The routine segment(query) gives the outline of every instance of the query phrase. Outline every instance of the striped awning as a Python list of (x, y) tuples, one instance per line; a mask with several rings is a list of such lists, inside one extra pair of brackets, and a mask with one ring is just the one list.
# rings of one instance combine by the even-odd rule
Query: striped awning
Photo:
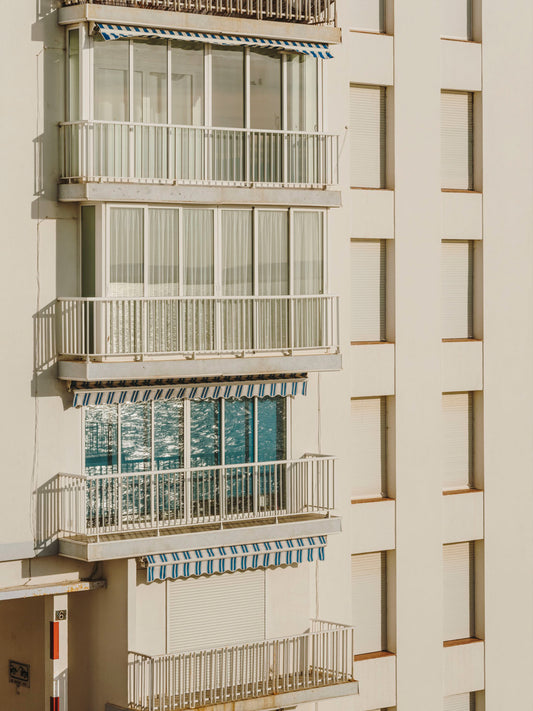
[(96, 23), (96, 26), (104, 40), (111, 40), (135, 37), (173, 39), (229, 46), (248, 46), (266, 49), (275, 49), (289, 51), (324, 59), (333, 58), (327, 44), (321, 43), (285, 40), (277, 40), (255, 37), (249, 37), (214, 33), (192, 32), (181, 30), (162, 29), (123, 25)]
[(163, 386), (157, 385), (138, 387), (111, 388), (101, 389), (73, 389), (74, 396), (73, 407), (148, 402), (154, 400), (191, 399), (217, 399), (287, 396), (307, 395), (307, 380), (303, 378), (270, 381), (232, 382), (200, 384), (196, 383), (183, 385), (175, 384)]
[(193, 576), (205, 575), (295, 564), (316, 560), (324, 560), (327, 536), (315, 536), (246, 544), (191, 550), (167, 554), (149, 555), (141, 559), (142, 566), (147, 568), (147, 582), (159, 580), (185, 578)]

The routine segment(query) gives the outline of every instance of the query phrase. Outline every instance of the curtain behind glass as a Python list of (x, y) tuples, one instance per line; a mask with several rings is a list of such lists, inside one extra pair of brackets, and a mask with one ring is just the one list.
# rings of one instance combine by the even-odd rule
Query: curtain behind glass
[(225, 210), (221, 212), (222, 228), (222, 243), (221, 247), (222, 257), (222, 295), (227, 296), (244, 296), (253, 294), (253, 246), (252, 223), (252, 212), (247, 210)]
[(212, 47), (212, 125), (216, 127), (231, 127), (240, 128), (244, 126), (244, 50), (240, 48), (222, 48)]
[(149, 255), (148, 278), (148, 296), (178, 296), (178, 236), (179, 214), (177, 209), (149, 209)]
[(258, 211), (258, 267), (259, 275), (258, 294), (263, 295), (277, 295), (288, 294), (288, 213), (284, 211)]
[(106, 41), (97, 35), (94, 38), (94, 115), (96, 120), (111, 121), (129, 121), (128, 109), (129, 95), (129, 83), (128, 79), (129, 63), (129, 40)]
[(114, 474), (118, 473), (118, 412), (116, 406), (85, 407), (84, 419), (85, 423), (84, 429), (85, 467), (85, 475)]
[(323, 290), (323, 253), (322, 216), (320, 212), (298, 212), (293, 212), (294, 218), (293, 261), (294, 294), (321, 294)]
[(293, 54), (287, 54), (287, 130), (300, 131), (318, 131), (318, 60), (312, 57)]
[(186, 42), (173, 42), (171, 46), (172, 60), (172, 102), (171, 123), (178, 125), (202, 125), (204, 121), (203, 97), (204, 93), (204, 49), (203, 45)]
[(166, 40), (140, 40), (134, 39), (133, 44), (134, 98), (134, 121), (149, 123), (167, 123), (168, 116), (167, 109), (168, 90), (167, 86), (168, 64), (168, 44)]
[(213, 211), (208, 209), (184, 209), (183, 214), (183, 238), (184, 260), (184, 294), (188, 296), (208, 296), (214, 294), (214, 218)]
[(250, 128), (279, 130), (282, 128), (281, 91), (281, 57), (279, 53), (269, 54), (259, 50), (250, 49)]
[(142, 296), (144, 279), (144, 246), (143, 223), (143, 210), (138, 208), (110, 208), (110, 259), (109, 296), (126, 297)]

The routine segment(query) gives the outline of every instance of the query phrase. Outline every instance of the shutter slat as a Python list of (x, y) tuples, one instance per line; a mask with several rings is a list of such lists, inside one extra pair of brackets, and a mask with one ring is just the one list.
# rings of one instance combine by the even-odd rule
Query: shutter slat
[(351, 559), (352, 575), (352, 602), (353, 624), (355, 628), (355, 653), (358, 654), (382, 651), (386, 646), (387, 593), (386, 572), (386, 552), (378, 552), (369, 554), (353, 555)]
[(350, 20), (350, 27), (355, 30), (374, 32), (384, 32), (385, 26), (385, 0), (352, 0), (350, 4), (351, 15)]
[(444, 582), (444, 641), (450, 640), (468, 638), (474, 635), (474, 546), (472, 542), (457, 543), (443, 546)]
[(386, 284), (386, 253), (384, 240), (380, 241), (361, 241), (351, 242), (351, 340), (355, 342), (360, 341), (378, 341), (385, 340)]
[(386, 92), (385, 87), (371, 86), (350, 86), (350, 109), (349, 124), (351, 179), (351, 187), (369, 187), (380, 188), (385, 187), (386, 118)]
[(446, 38), (468, 40), (472, 40), (472, 4), (471, 0), (440, 0), (441, 6), (441, 36)]
[(352, 477), (352, 496), (361, 498), (368, 497), (377, 497), (385, 495), (386, 485), (385, 479), (386, 471), (386, 398), (366, 398), (351, 400), (351, 427), (354, 467)]
[(441, 93), (441, 145), (442, 157), (441, 161), (442, 183), (442, 188), (471, 190), (473, 186), (473, 94), (468, 92), (446, 92)]
[(473, 287), (472, 242), (443, 242), (441, 271), (442, 275), (442, 338), (449, 339), (454, 338), (459, 339), (472, 337), (473, 317)]
[(442, 395), (443, 431), (443, 489), (458, 489), (471, 487), (473, 467), (473, 430), (472, 393), (454, 393)]
[(448, 696), (444, 698), (443, 711), (475, 711), (475, 695), (470, 692), (466, 693)]
[(238, 644), (264, 639), (265, 623), (265, 570), (255, 570), (179, 580), (167, 580), (168, 652), (173, 652)]

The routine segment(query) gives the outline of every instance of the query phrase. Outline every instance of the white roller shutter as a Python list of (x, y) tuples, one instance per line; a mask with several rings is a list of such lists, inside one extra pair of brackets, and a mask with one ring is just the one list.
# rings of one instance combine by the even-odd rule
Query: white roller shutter
[(444, 698), (443, 711), (475, 711), (475, 695), (472, 693), (464, 693), (462, 694), (452, 695)]
[(451, 544), (443, 546), (444, 580), (444, 641), (473, 637), (474, 632), (474, 544), (469, 542), (455, 544)]
[(351, 559), (352, 577), (352, 604), (353, 624), (355, 628), (355, 653), (359, 654), (380, 651), (386, 648), (386, 625), (387, 613), (386, 552), (380, 552), (367, 554), (353, 555)]
[(372, 241), (358, 240), (351, 243), (351, 341), (378, 341), (385, 340), (386, 284), (386, 258), (385, 241)]
[(381, 496), (385, 494), (386, 486), (386, 398), (375, 398), (355, 399), (351, 401), (351, 424), (353, 472), (352, 477), (352, 496), (362, 498)]
[(256, 641), (265, 638), (265, 570), (255, 570), (179, 580), (167, 580), (168, 652), (217, 647)]
[(350, 111), (349, 124), (351, 179), (351, 186), (380, 188), (385, 187), (386, 122), (386, 92), (385, 87), (373, 86), (358, 86), (350, 86)]
[(446, 38), (468, 40), (472, 39), (472, 5), (471, 0), (440, 0), (441, 8), (441, 35)]
[(351, 14), (350, 21), (350, 27), (355, 30), (375, 32), (384, 32), (384, 22), (385, 0), (351, 0), (350, 5)]
[(442, 187), (447, 189), (468, 190), (473, 189), (473, 94), (468, 92), (450, 92), (446, 91), (441, 93), (441, 153)]
[(471, 485), (473, 464), (473, 434), (472, 393), (454, 393), (442, 395), (443, 427), (443, 489), (456, 489), (467, 488)]
[(442, 338), (449, 339), (472, 338), (473, 299), (472, 242), (450, 242), (444, 241), (442, 245), (442, 260), (441, 265), (442, 287)]

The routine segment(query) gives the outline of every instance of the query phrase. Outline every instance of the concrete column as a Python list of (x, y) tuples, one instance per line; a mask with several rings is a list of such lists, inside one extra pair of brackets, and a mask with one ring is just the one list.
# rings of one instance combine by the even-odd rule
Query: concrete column
[(45, 690), (44, 707), (45, 711), (68, 711), (68, 595), (51, 595), (45, 597), (44, 623), (45, 627), (44, 642)]
[(397, 711), (419, 711), (442, 708), (443, 631), (442, 626), (442, 551), (441, 508), (442, 504), (441, 447), (440, 221), (441, 217), (440, 157), (440, 3), (426, 0), (403, 0), (395, 3), (394, 32), (395, 255), (396, 359), (396, 454), (395, 458), (396, 538), (396, 639), (389, 642), (397, 654)]

